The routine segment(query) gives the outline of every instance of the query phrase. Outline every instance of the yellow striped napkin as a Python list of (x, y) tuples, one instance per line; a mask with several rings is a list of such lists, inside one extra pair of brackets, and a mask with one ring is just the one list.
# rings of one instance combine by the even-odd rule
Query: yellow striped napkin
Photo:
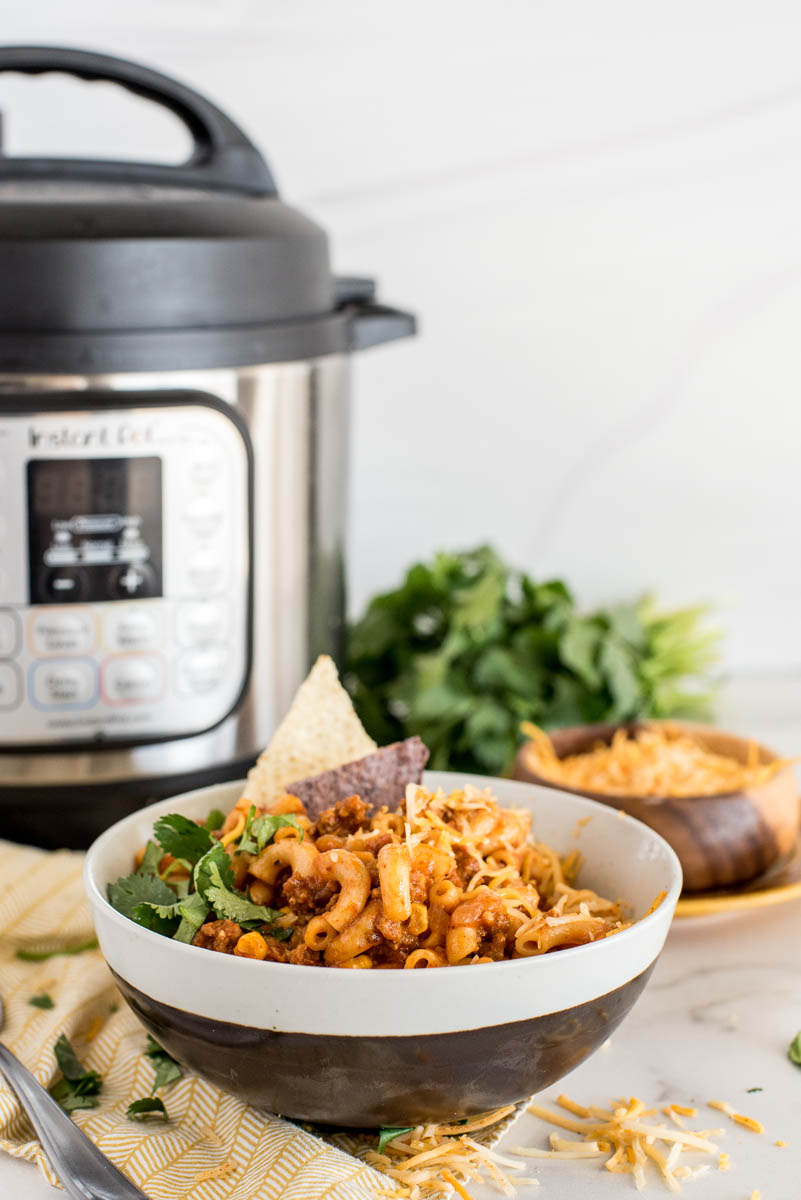
[[(7, 1015), (0, 1037), (46, 1087), (58, 1073), (52, 1048), (59, 1034), (66, 1033), (83, 1063), (104, 1077), (99, 1108), (74, 1112), (73, 1119), (98, 1147), (154, 1200), (297, 1200), (368, 1200), (392, 1190), (392, 1182), (357, 1159), (292, 1124), (253, 1109), (197, 1077), (186, 1075), (161, 1092), (171, 1120), (137, 1125), (124, 1116), (130, 1101), (150, 1094), (154, 1069), (143, 1055), (146, 1033), (121, 1000), (98, 950), (27, 964), (16, 957), (17, 950), (80, 944), (94, 935), (81, 881), (82, 855), (68, 852), (49, 853), (0, 841), (0, 989)], [(58, 1184), (29, 1123), (8, 1085), (0, 1078), (0, 1149), (38, 1164), (49, 1183)], [(43, 1011), (28, 1004), (29, 997), (44, 992), (51, 994), (55, 1008)], [(230, 1162), (232, 1169), (218, 1176), (217, 1170)]]

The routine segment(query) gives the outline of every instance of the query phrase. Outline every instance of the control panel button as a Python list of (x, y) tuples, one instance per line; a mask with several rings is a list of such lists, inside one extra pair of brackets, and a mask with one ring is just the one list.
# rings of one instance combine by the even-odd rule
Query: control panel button
[(209, 549), (196, 552), (189, 561), (187, 569), (190, 584), (198, 592), (204, 594), (212, 594), (219, 593), (225, 583), (225, 574), (224, 565), (220, 555)]
[(96, 684), (94, 663), (85, 661), (53, 660), (43, 663), (34, 664), (32, 673), (33, 685), (32, 689), (34, 701), (41, 707), (56, 708), (90, 704), (94, 701)]
[(19, 618), (13, 611), (0, 609), (0, 658), (12, 657), (18, 653), (21, 645), (21, 635)]
[(63, 610), (57, 609), (36, 613), (32, 617), (30, 624), (30, 638), (35, 653), (42, 655), (82, 655), (90, 653), (94, 647), (96, 639), (96, 626), (94, 617), (89, 610)]
[(222, 457), (212, 442), (195, 448), (192, 453), (192, 460), (189, 467), (189, 476), (192, 482), (197, 486), (204, 489), (209, 487), (218, 479), (222, 466)]
[(209, 600), (183, 606), (178, 610), (176, 623), (178, 639), (181, 644), (188, 647), (203, 646), (213, 643), (218, 643), (226, 639), (228, 628), (228, 615), (226, 605), (221, 601)]
[(206, 538), (215, 533), (222, 521), (223, 512), (220, 506), (213, 498), (200, 496), (190, 502), (184, 512), (184, 519), (191, 532), (202, 538)]
[(179, 661), (177, 671), (177, 685), (180, 693), (187, 696), (201, 695), (214, 691), (225, 679), (229, 655), (229, 651), (222, 647), (216, 647), (185, 653)]
[(64, 603), (78, 601), (84, 598), (88, 589), (88, 579), (85, 571), (79, 568), (71, 567), (56, 567), (46, 572), (43, 583), (45, 595), (51, 600)]
[(131, 563), (126, 566), (112, 571), (110, 578), (110, 585), (113, 594), (123, 598), (130, 599), (153, 596), (157, 591), (155, 574), (150, 566), (144, 564)]
[(20, 704), (22, 697), (22, 687), (19, 669), (12, 663), (0, 663), (0, 711), (8, 711), (15, 708)]
[(145, 605), (123, 605), (110, 610), (105, 619), (105, 640), (112, 649), (126, 651), (152, 650), (160, 644), (160, 621), (156, 613)]
[(122, 655), (107, 659), (103, 665), (103, 696), (107, 702), (116, 704), (152, 701), (160, 697), (164, 689), (164, 663), (159, 655)]

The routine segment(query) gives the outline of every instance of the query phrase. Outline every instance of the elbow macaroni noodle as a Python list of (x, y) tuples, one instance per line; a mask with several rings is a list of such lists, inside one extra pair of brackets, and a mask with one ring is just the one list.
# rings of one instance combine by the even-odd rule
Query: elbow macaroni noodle
[(501, 808), (489, 791), (467, 788), (447, 794), (410, 784), (402, 811), (370, 813), (356, 796), (338, 803), (313, 824), (297, 796), (285, 795), (266, 811), (295, 814), (301, 828), (279, 828), (274, 841), (257, 856), (237, 852), (236, 843), (250, 802), (239, 801), (224, 823), (221, 837), (234, 861), (237, 879), (255, 902), (278, 907), (285, 940), (279, 943), (268, 931), (243, 933), (233, 949), (238, 956), (354, 969), (419, 969), (484, 963), (537, 955), (598, 940), (624, 928), (621, 904), (574, 885), (581, 858), (575, 850), (563, 858), (551, 847), (531, 840), (529, 812)]

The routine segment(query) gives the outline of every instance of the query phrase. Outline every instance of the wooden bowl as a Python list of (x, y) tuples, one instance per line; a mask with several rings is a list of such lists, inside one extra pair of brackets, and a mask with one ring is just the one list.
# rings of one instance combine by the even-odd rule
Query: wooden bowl
[[(680, 798), (660, 797), (628, 797), (566, 787), (538, 775), (532, 743), (526, 743), (519, 751), (512, 777), (584, 795), (634, 816), (659, 832), (674, 848), (683, 867), (685, 892), (695, 892), (730, 886), (755, 877), (793, 849), (798, 835), (801, 808), (794, 773), (789, 767), (763, 783), (728, 794)], [(561, 729), (550, 734), (556, 754), (561, 757), (586, 751), (599, 742), (609, 743), (619, 724), (597, 724)], [(669, 722), (713, 751), (746, 763), (749, 740), (708, 726), (686, 722)], [(759, 745), (760, 763), (771, 763), (779, 757), (769, 749)], [(643, 723), (622, 725), (630, 732), (642, 727)]]

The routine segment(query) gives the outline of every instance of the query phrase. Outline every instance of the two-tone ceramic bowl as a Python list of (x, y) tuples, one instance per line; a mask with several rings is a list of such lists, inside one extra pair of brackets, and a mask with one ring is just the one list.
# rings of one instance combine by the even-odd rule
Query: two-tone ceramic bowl
[[(100, 945), (124, 998), (151, 1034), (182, 1064), (253, 1105), (291, 1117), (340, 1126), (372, 1127), (465, 1117), (525, 1098), (560, 1079), (605, 1041), (638, 999), (662, 948), (681, 888), (681, 869), (674, 852), (652, 829), (595, 802), (523, 783), (430, 772), (425, 784), (450, 790), (468, 784), (489, 785), (503, 806), (530, 808), (536, 837), (565, 853), (578, 847), (585, 859), (579, 882), (630, 904), (634, 925), (597, 943), (538, 956), (463, 968), (357, 971), (253, 961), (180, 944), (140, 927), (114, 910), (105, 898), (108, 883), (131, 870), (134, 853), (147, 839), (157, 816), (173, 811), (204, 818), (212, 808), (228, 809), (240, 795), (241, 784), (218, 785), (156, 803), (115, 824), (94, 843), (86, 859), (85, 879)], [(645, 915), (658, 892), (666, 897), (651, 915)]]

